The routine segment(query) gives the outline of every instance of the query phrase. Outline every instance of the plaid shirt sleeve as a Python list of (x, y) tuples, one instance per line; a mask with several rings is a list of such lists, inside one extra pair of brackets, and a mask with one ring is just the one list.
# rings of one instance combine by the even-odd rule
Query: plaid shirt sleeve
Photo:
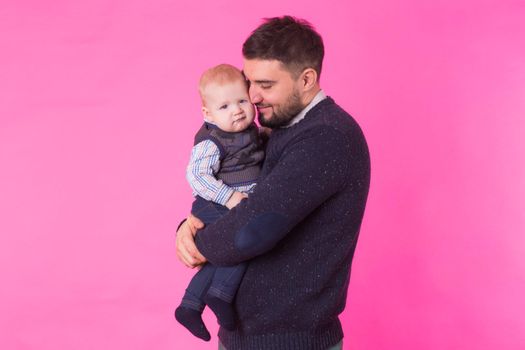
[(222, 180), (218, 180), (215, 176), (220, 167), (220, 152), (216, 144), (208, 139), (199, 143), (193, 147), (189, 163), (186, 170), (186, 178), (193, 190), (194, 195), (198, 195), (204, 199), (223, 205), (224, 206), (234, 192), (234, 189), (224, 184)]

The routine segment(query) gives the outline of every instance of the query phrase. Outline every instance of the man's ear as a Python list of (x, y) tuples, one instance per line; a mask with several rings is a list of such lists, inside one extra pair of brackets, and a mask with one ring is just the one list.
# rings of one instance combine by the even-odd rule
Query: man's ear
[(308, 91), (312, 89), (312, 88), (316, 86), (318, 77), (317, 72), (312, 68), (306, 68), (302, 73), (300, 78), (301, 80), (302, 87), (304, 91)]

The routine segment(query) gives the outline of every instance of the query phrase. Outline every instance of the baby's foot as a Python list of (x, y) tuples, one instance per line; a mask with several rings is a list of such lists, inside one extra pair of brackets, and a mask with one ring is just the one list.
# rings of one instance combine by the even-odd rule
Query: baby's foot
[(201, 313), (196, 310), (180, 306), (175, 310), (175, 317), (179, 323), (180, 323), (190, 331), (195, 336), (206, 341), (210, 341), (211, 337), (201, 317)]
[(204, 297), (204, 301), (216, 315), (218, 319), (219, 324), (223, 327), (229, 330), (235, 330), (235, 325), (234, 312), (233, 305), (213, 295), (208, 294)]

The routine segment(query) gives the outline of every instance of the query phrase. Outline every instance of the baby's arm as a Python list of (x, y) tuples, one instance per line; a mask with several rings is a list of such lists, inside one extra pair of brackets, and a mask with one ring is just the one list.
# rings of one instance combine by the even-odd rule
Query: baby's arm
[(241, 200), (245, 198), (248, 198), (248, 195), (246, 193), (238, 192), (240, 191), (235, 191), (232, 195), (228, 201), (225, 205), (229, 209), (231, 209), (240, 203)]
[(230, 209), (237, 205), (245, 196), (243, 193), (239, 192), (228, 186), (221, 180), (215, 178), (215, 173), (219, 170), (220, 164), (220, 150), (213, 141), (206, 140), (199, 143), (193, 147), (189, 163), (186, 172), (186, 177), (194, 192), (204, 199), (210, 201), (226, 206)]

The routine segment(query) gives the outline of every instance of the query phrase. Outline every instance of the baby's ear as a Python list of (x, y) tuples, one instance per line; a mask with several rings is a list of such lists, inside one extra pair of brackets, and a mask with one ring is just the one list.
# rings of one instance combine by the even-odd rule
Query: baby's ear
[(203, 117), (205, 120), (209, 120), (210, 118), (210, 114), (208, 109), (204, 106), (203, 105), (201, 109)]

